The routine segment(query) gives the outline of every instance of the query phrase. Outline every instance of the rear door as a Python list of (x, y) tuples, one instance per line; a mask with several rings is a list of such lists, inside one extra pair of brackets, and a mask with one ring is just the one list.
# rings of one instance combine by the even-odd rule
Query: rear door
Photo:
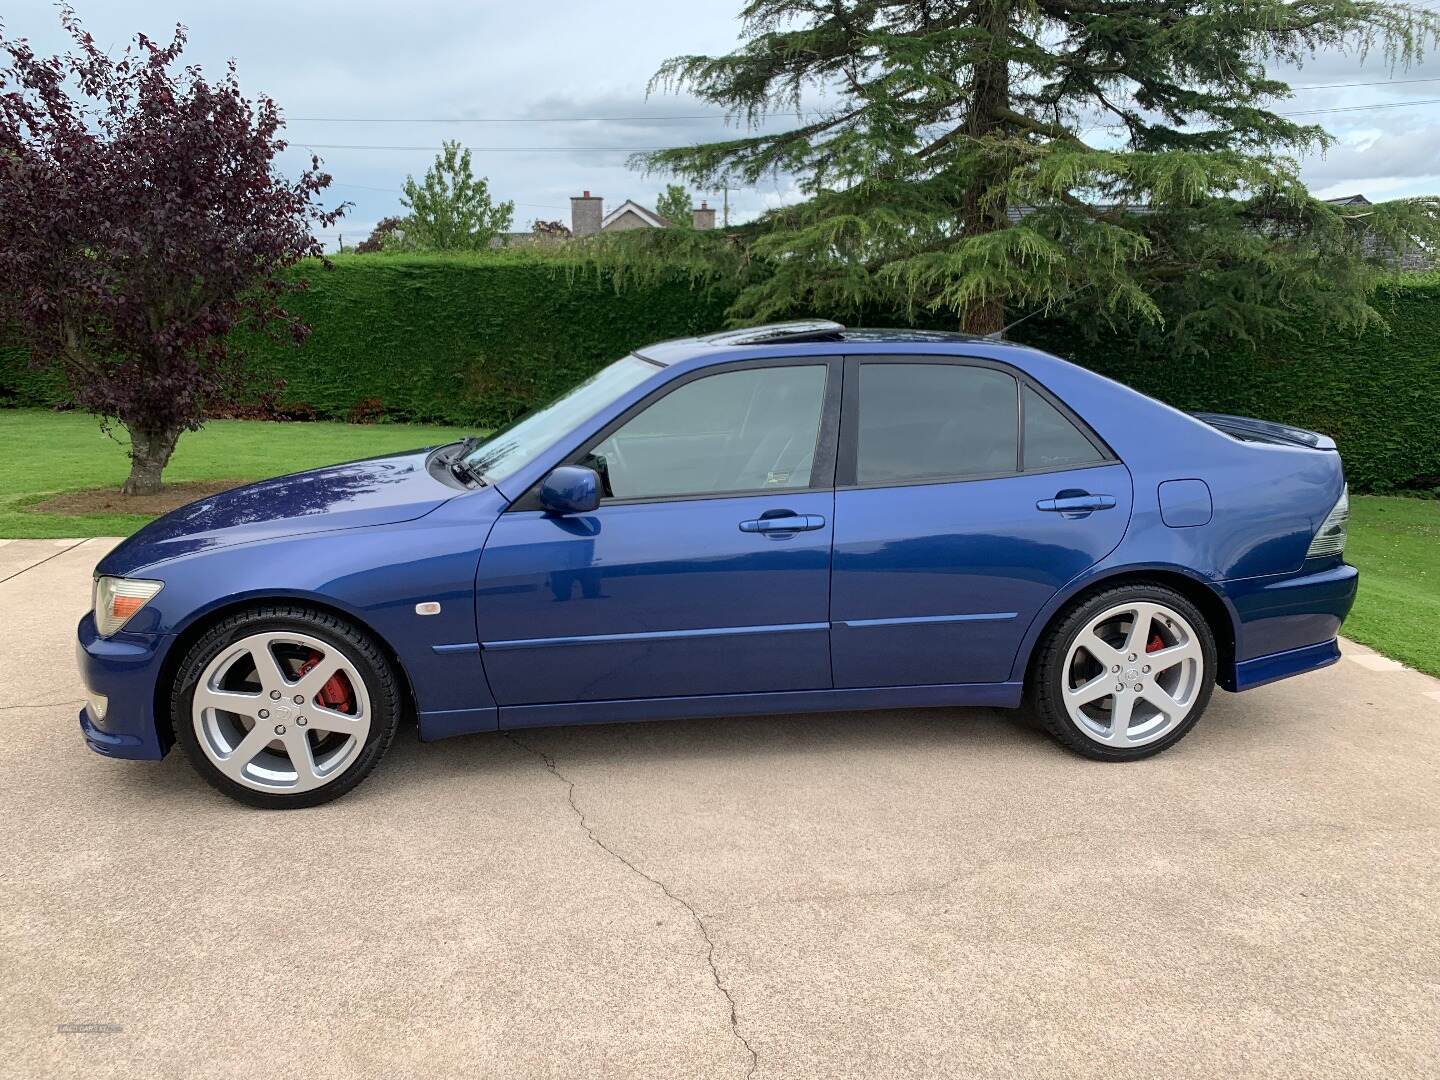
[(922, 357), (868, 357), (847, 359), (837, 480), (832, 588), (832, 660), (836, 688), (1006, 681), (1021, 639), (1035, 615), (1063, 584), (1113, 551), (1125, 533), (1132, 503), (1130, 473), (1064, 405), (1010, 367), (980, 360)]
[(748, 362), (699, 372), (670, 383), (577, 451), (571, 462), (598, 468), (608, 492), (594, 513), (558, 517), (521, 500), (498, 520), (482, 554), (477, 581), (477, 616), (487, 677), (501, 706), (830, 688), (829, 587), (841, 362), (822, 358)]

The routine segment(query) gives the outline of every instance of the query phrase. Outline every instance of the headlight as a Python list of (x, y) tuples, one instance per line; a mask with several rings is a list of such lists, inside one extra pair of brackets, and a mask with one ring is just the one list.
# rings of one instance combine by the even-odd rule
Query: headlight
[(164, 587), (161, 581), (100, 576), (95, 579), (93, 594), (93, 606), (98, 633), (107, 638), (118, 631), (152, 598)]
[(1307, 552), (1307, 558), (1342, 554), (1347, 537), (1349, 509), (1348, 502), (1348, 484), (1342, 490), (1340, 498), (1328, 514), (1317, 531)]

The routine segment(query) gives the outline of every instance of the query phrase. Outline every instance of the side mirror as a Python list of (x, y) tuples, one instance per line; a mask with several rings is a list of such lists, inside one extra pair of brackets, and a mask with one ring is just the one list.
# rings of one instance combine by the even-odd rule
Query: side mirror
[(601, 493), (600, 477), (592, 468), (571, 465), (558, 467), (546, 476), (541, 484), (539, 495), (542, 504), (546, 511), (560, 515), (586, 513), (596, 510), (600, 503)]

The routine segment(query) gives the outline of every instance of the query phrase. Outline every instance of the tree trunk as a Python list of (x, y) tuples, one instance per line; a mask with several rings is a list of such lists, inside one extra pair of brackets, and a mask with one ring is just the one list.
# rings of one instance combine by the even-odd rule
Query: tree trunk
[(122, 488), (122, 495), (143, 495), (156, 494), (161, 490), (163, 469), (170, 459), (181, 432), (180, 428), (153, 428), (126, 424), (131, 440), (131, 470)]
[[(1010, 104), (1010, 74), (1007, 60), (1001, 51), (1008, 47), (1013, 0), (988, 0), (976, 13), (976, 24), (988, 33), (994, 43), (992, 54), (976, 63), (969, 111), (966, 120), (966, 135), (981, 143), (1004, 127), (998, 112)], [(963, 195), (961, 214), (963, 235), (967, 237), (987, 234), (1008, 227), (1007, 206), (1003, 191), (1009, 172), (1004, 150), (996, 148), (986, 160), (975, 183)], [(961, 329), (966, 333), (985, 335), (1000, 331), (1005, 325), (1005, 296), (993, 296), (972, 302), (961, 314)]]
[(961, 332), (978, 336), (997, 334), (1005, 327), (1005, 305), (1001, 299), (974, 302), (963, 312), (961, 320)]

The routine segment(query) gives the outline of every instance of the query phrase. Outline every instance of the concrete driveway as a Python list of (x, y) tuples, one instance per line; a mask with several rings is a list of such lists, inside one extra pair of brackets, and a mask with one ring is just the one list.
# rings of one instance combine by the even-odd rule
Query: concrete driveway
[(103, 760), (82, 746), (71, 636), (106, 541), (18, 541), (0, 545), (0, 724), (0, 822), (0, 1072), (13, 1077), (812, 1077), (1420, 1077), (1440, 1074), (1440, 684), (1355, 646), (1328, 671), (1236, 697), (1220, 692), (1198, 730), (1168, 755), (1126, 767), (1081, 761), (997, 711), (947, 710), (676, 722), (479, 736), (424, 746), (405, 730), (377, 773), (349, 798), (308, 812), (268, 813), (241, 808), (205, 786), (177, 753), (160, 765)]

